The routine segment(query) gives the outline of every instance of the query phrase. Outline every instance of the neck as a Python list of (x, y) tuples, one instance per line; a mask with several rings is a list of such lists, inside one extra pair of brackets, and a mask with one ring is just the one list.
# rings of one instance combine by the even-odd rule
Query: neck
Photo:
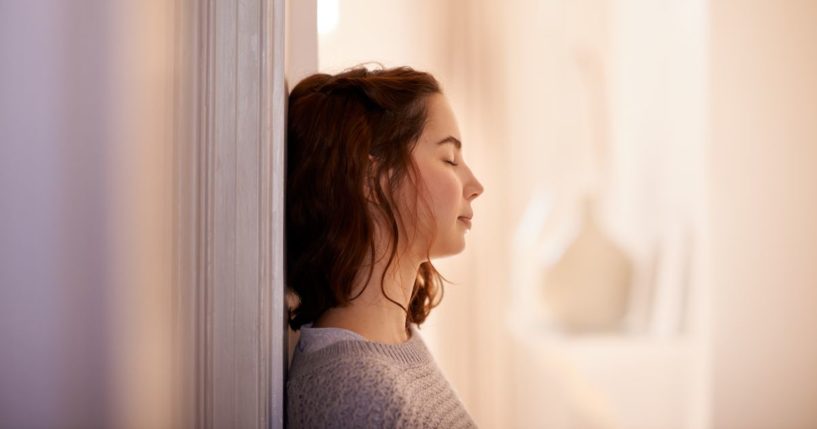
[(419, 267), (421, 261), (401, 262), (394, 261), (384, 279), (385, 262), (389, 258), (380, 258), (375, 263), (371, 278), (367, 280), (369, 267), (365, 265), (358, 274), (352, 296), (360, 295), (347, 306), (329, 308), (314, 322), (313, 327), (337, 327), (347, 329), (357, 333), (369, 340), (389, 344), (399, 344), (408, 340), (411, 334), (406, 328), (407, 314), (393, 302), (389, 301), (384, 294), (407, 309)]

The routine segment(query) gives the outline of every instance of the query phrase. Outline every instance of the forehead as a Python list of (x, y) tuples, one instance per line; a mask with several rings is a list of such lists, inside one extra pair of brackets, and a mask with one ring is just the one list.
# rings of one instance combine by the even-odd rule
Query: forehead
[(430, 149), (434, 149), (438, 146), (445, 146), (450, 144), (453, 147), (457, 147), (461, 138), (456, 118), (454, 113), (446, 97), (441, 94), (435, 94), (430, 96), (427, 102), (427, 121), (420, 140), (422, 144), (426, 145)]

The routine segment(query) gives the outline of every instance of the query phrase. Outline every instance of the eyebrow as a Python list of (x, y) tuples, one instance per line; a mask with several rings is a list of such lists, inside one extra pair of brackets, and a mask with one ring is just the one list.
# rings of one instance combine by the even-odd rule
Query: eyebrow
[(461, 150), (462, 146), (462, 144), (459, 140), (452, 136), (448, 136), (436, 144), (440, 145), (448, 143), (454, 144), (457, 149)]

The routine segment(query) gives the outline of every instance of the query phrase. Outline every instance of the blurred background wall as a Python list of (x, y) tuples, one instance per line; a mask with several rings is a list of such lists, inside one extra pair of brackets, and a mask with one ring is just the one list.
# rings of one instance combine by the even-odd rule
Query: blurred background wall
[(68, 4), (60, 1), (0, 2), (0, 202), (0, 427), (163, 427), (170, 424), (173, 377), (171, 373), (171, 269), (170, 216), (172, 212), (170, 162), (173, 117), (169, 103), (172, 85), (173, 5), (155, 1), (116, 5), (90, 0)]
[(754, 428), (779, 427), (802, 428), (817, 426), (817, 120), (817, 3), (809, 1), (762, 2), (714, 1), (710, 8), (712, 26), (711, 49), (711, 109), (710, 186), (712, 317), (712, 427), (736, 427)]

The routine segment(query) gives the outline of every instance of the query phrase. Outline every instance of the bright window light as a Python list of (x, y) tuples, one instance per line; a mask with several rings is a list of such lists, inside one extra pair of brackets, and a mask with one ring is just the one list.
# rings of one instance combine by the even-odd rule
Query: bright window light
[(317, 5), (318, 33), (321, 35), (328, 34), (334, 31), (338, 25), (339, 15), (339, 0), (318, 0)]

